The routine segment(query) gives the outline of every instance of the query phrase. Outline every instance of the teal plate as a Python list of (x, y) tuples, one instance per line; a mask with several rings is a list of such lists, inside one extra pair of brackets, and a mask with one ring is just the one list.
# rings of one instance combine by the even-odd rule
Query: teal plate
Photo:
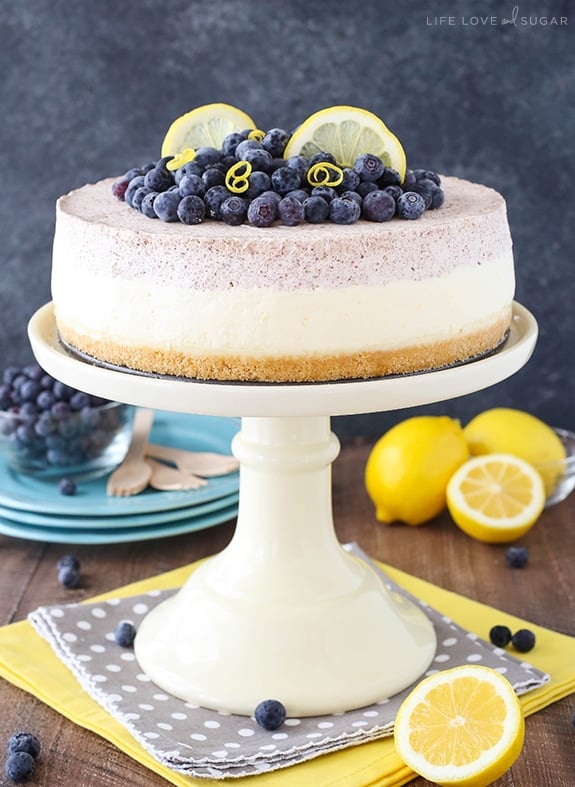
[[(151, 489), (130, 497), (108, 497), (106, 493), (106, 476), (79, 484), (75, 496), (64, 496), (59, 492), (57, 483), (14, 472), (4, 464), (0, 462), (0, 507), (42, 514), (56, 514), (69, 517), (120, 517), (170, 511), (212, 501), (237, 492), (239, 488), (239, 473), (210, 478), (207, 486), (196, 490), (159, 492)], [(151, 442), (189, 450), (231, 454), (231, 439), (239, 431), (240, 421), (236, 418), (182, 414), (156, 410), (151, 436)]]
[(142, 514), (103, 517), (63, 516), (56, 514), (43, 514), (4, 507), (0, 506), (0, 517), (15, 522), (48, 528), (91, 529), (109, 529), (148, 526), (195, 518), (238, 503), (239, 497), (239, 491), (224, 496), (215, 500), (166, 511), (154, 512)]
[(151, 526), (107, 529), (103, 528), (96, 528), (89, 530), (75, 530), (68, 528), (44, 528), (23, 524), (4, 518), (0, 518), (0, 533), (13, 537), (50, 543), (83, 544), (109, 544), (131, 542), (161, 538), (183, 534), (206, 529), (237, 517), (238, 505), (233, 505), (205, 515)]

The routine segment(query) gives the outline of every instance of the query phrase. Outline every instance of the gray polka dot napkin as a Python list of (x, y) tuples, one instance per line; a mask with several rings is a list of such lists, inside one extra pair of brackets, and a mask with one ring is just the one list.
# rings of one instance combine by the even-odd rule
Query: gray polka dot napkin
[[(304, 718), (288, 718), (278, 731), (264, 731), (251, 718), (204, 709), (164, 693), (142, 673), (131, 649), (124, 649), (115, 644), (114, 631), (119, 621), (129, 619), (137, 626), (147, 611), (176, 591), (151, 591), (136, 597), (70, 605), (40, 607), (28, 616), (34, 627), (50, 644), (58, 657), (73, 673), (85, 691), (123, 725), (152, 756), (165, 766), (193, 777), (219, 779), (253, 775), (293, 765), (335, 750), (388, 736), (392, 733), (395, 715), (409, 688), (391, 698), (360, 709), (339, 714)], [(549, 676), (463, 629), (394, 583), (372, 562), (373, 569), (379, 572), (388, 588), (413, 600), (423, 608), (435, 627), (438, 645), (435, 657), (427, 673), (467, 663), (479, 663), (496, 669), (507, 676), (519, 695), (549, 682)], [(369, 562), (369, 558), (355, 545), (347, 545), (348, 550)]]

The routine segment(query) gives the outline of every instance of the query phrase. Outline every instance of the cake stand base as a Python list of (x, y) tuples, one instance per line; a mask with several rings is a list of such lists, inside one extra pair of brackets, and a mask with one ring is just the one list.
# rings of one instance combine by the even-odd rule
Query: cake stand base
[(420, 608), (387, 590), (367, 563), (348, 555), (336, 540), (332, 519), (330, 466), (340, 450), (336, 437), (330, 432), (329, 417), (243, 418), (241, 431), (234, 439), (232, 450), (240, 462), (240, 503), (236, 532), (227, 549), (198, 568), (176, 595), (147, 614), (137, 633), (135, 645), (137, 659), (148, 676), (163, 689), (197, 705), (250, 716), (261, 699), (278, 698), (292, 716), (320, 715), (361, 707), (394, 694), (415, 681), (430, 665), (436, 646), (434, 629)]

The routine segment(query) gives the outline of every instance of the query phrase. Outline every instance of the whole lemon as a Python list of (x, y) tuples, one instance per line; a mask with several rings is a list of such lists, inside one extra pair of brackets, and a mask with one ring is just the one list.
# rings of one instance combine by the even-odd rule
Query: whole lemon
[[(470, 421), (463, 431), (470, 452), (473, 456), (491, 453), (505, 453), (514, 455), (535, 466), (563, 460), (566, 455), (565, 449), (560, 439), (550, 426), (528, 412), (510, 408), (495, 408), (482, 412)], [(554, 469), (537, 467), (543, 478), (547, 496), (554, 490), (560, 472)]]
[(436, 517), (446, 507), (446, 490), (449, 479), (470, 454), (459, 422), (447, 416), (416, 416), (407, 419), (394, 426), (377, 441), (369, 455), (365, 471), (365, 482), (367, 491), (376, 508), (376, 518), (383, 522), (401, 521), (411, 525), (420, 525)]

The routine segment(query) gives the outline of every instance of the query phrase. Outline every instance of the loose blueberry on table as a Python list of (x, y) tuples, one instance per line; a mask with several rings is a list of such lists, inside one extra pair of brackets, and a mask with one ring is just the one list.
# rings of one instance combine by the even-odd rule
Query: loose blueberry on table
[(277, 729), (284, 723), (286, 716), (286, 710), (284, 706), (279, 700), (269, 699), (259, 703), (255, 710), (254, 716), (257, 723), (264, 729), (272, 731)]

